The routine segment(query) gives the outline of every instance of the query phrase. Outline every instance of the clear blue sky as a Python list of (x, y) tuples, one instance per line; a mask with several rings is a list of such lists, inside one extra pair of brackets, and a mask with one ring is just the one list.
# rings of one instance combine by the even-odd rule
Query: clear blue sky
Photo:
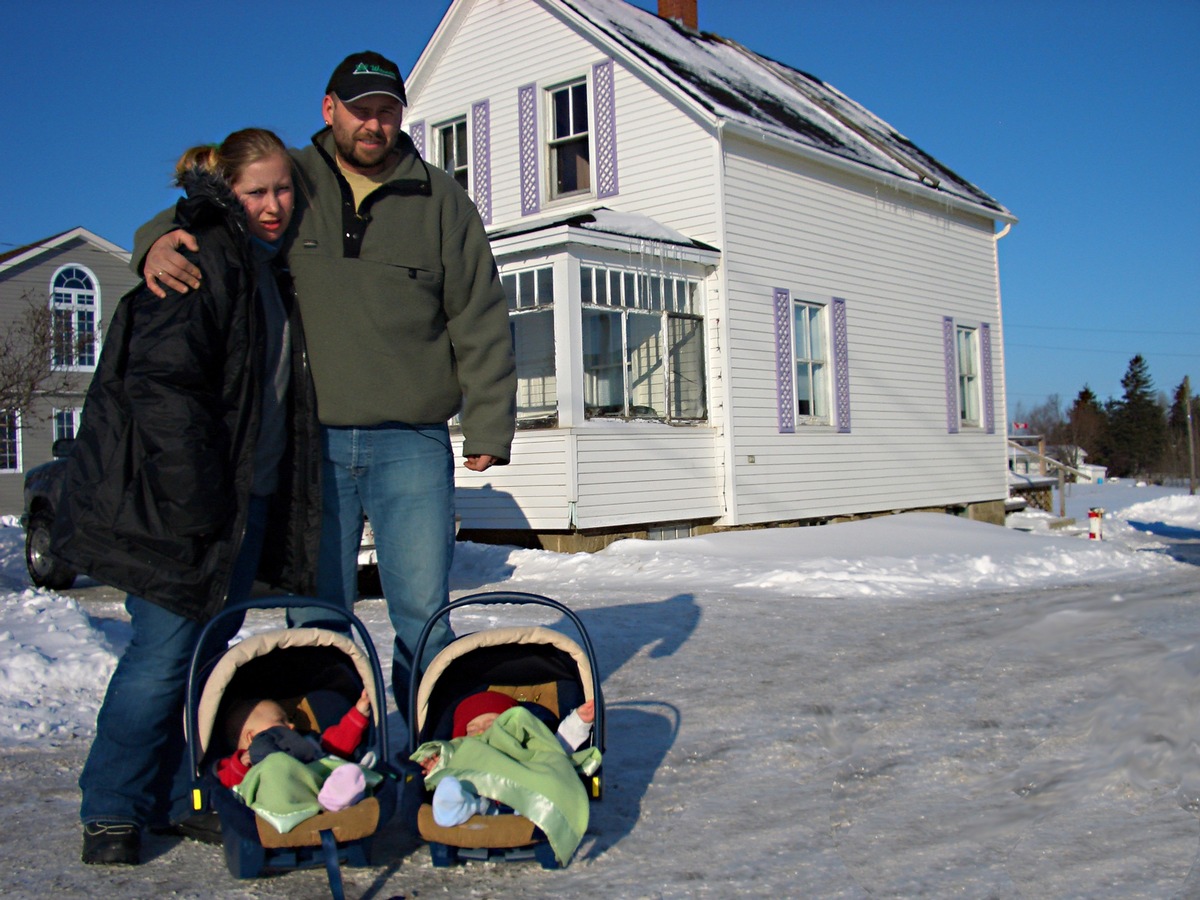
[[(1200, 0), (713, 0), (699, 0), (700, 25), (821, 78), (862, 103), (932, 155), (1006, 204), (1021, 220), (999, 244), (1010, 419), (1056, 393), (1067, 406), (1086, 382), (1102, 400), (1121, 393), (1120, 380), (1133, 354), (1145, 356), (1157, 389), (1170, 393), (1188, 373), (1195, 393), (1200, 384)], [(0, 215), (0, 252), (81, 225), (126, 248), (137, 225), (176, 198), (168, 185), (173, 162), (185, 147), (251, 124), (272, 127), (291, 144), (302, 144), (319, 127), (321, 94), (331, 68), (347, 53), (368, 47), (392, 56), (407, 73), (440, 20), (449, 0), (391, 3), (225, 0), (201, 3), (42, 0), (5, 9), (0, 72), (10, 91), (9, 127), (0, 147), (4, 186)]]

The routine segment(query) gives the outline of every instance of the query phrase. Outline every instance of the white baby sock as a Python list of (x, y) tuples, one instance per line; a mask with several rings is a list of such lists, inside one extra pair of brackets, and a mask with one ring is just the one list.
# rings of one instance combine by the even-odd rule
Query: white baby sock
[(435, 790), (432, 803), (435, 823), (442, 827), (452, 827), (462, 824), (476, 814), (486, 815), (492, 806), (491, 801), (478, 795), (454, 777), (447, 775), (440, 780)]

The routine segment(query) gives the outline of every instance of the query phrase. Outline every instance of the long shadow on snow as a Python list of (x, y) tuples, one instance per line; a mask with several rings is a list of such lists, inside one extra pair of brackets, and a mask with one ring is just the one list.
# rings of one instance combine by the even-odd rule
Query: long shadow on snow
[[(595, 835), (596, 843), (586, 852), (590, 858), (604, 852), (630, 833), (639, 817), (643, 799), (661, 763), (674, 742), (679, 728), (679, 710), (672, 704), (656, 700), (612, 696), (605, 685), (606, 737), (604, 763), (604, 799), (593, 807), (589, 834)], [(652, 660), (672, 656), (696, 630), (702, 614), (693, 594), (683, 593), (663, 600), (576, 611), (593, 645), (601, 677), (604, 682), (645, 648)], [(572, 629), (564, 620), (556, 626), (568, 634)]]
[(1129, 525), (1137, 530), (1160, 537), (1169, 542), (1166, 546), (1156, 551), (1165, 554), (1182, 563), (1200, 566), (1200, 530), (1158, 522), (1148, 522), (1128, 521)]
[(1163, 537), (1185, 541), (1200, 541), (1200, 530), (1181, 526), (1176, 526), (1161, 522), (1144, 522), (1128, 520), (1127, 524), (1137, 530)]

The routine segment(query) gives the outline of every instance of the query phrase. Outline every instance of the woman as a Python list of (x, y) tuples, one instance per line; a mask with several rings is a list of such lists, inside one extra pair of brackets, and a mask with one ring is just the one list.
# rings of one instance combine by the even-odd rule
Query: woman
[[(283, 144), (269, 131), (245, 128), (218, 145), (192, 148), (177, 163), (176, 181), (188, 194), (177, 206), (176, 220), (201, 239), (194, 261), (205, 275), (200, 290), (159, 299), (142, 284), (123, 298), (114, 315), (69, 463), (51, 551), (79, 571), (126, 591), (133, 635), (114, 672), (97, 719), (97, 734), (81, 776), (84, 863), (138, 864), (142, 827), (165, 828), (190, 816), (191, 775), (184, 751), (182, 719), (187, 673), (197, 638), (206, 621), (227, 604), (245, 600), (256, 577), (296, 593), (313, 594), (320, 523), (320, 453), (312, 387), (290, 285), (276, 257), (294, 207), (291, 164)], [(217, 654), (241, 625), (236, 616), (205, 650)]]

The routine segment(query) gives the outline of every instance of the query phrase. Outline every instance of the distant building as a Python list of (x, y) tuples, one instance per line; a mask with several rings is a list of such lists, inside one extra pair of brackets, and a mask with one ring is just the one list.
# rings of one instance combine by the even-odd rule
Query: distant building
[(474, 198), (489, 231), (507, 291), (518, 363), (520, 428), (511, 465), (460, 479), (458, 499), (464, 535), (500, 532), (544, 546), (589, 546), (623, 534), (671, 536), (705, 529), (809, 521), (918, 508), (945, 508), (1001, 522), (1007, 492), (997, 231), (1016, 220), (1003, 205), (830, 85), (725, 38), (698, 31), (695, 2), (661, 3), (663, 18), (616, 0), (454, 0), (409, 77), (406, 127), (426, 160), (452, 174)]
[(23, 503), (23, 475), (27, 469), (51, 459), (51, 443), (59, 437), (74, 437), (87, 388), (100, 353), (100, 344), (118, 299), (138, 281), (129, 268), (129, 252), (80, 226), (0, 255), (0, 327), (10, 329), (24, 313), (30, 303), (49, 305), (54, 313), (53, 365), (72, 373), (72, 390), (64, 394), (43, 396), (33, 414), (23, 418), (14, 412), (0, 410), (0, 514), (20, 514)]

